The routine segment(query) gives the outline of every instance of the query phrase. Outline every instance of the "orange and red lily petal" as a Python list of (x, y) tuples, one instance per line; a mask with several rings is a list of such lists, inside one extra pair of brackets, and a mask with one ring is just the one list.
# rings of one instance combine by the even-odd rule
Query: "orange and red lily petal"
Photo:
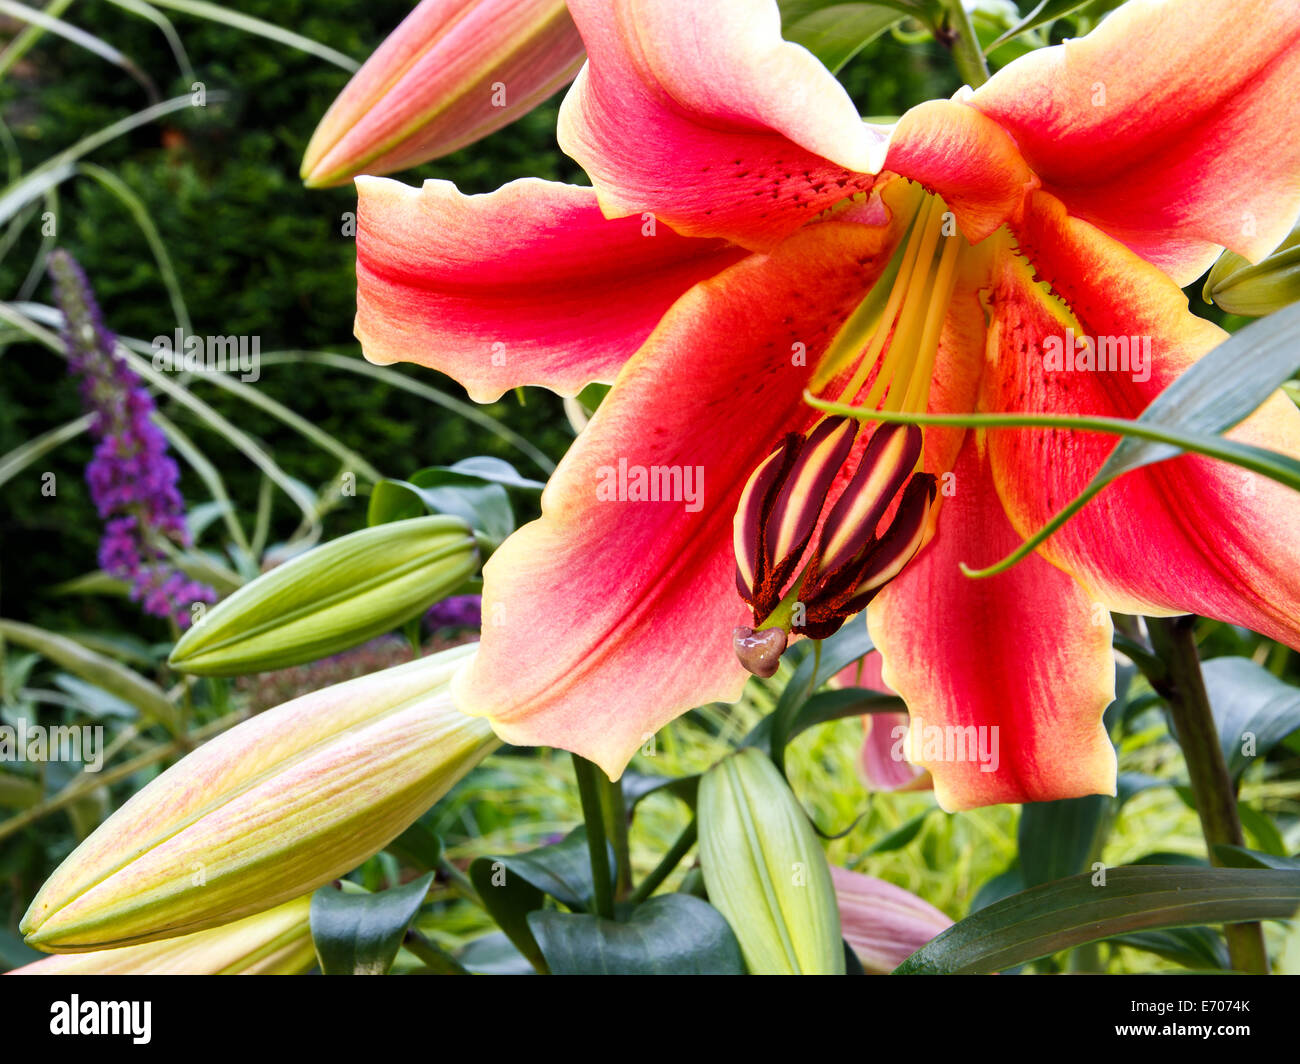
[[(542, 498), (542, 517), (512, 535), (486, 565), (482, 646), (472, 668), (457, 677), (454, 691), (460, 709), (490, 718), (500, 738), (513, 744), (561, 746), (594, 761), (616, 779), (636, 749), (664, 724), (692, 707), (718, 699), (735, 700), (747, 676), (733, 653), (732, 632), (748, 615), (737, 594), (732, 519), (747, 479), (786, 432), (804, 432), (818, 417), (801, 399), (809, 376), (836, 329), (885, 266), (891, 247), (888, 231), (829, 221), (799, 233), (768, 256), (750, 256), (684, 295), (620, 374), (614, 387), (551, 479)], [(638, 470), (678, 470), (679, 483), (702, 484), (702, 496), (671, 501), (637, 501), (632, 484)]]
[(992, 234), (998, 227), (1018, 216), (1026, 193), (1038, 185), (1012, 137), (996, 123), (965, 103), (936, 99), (908, 109), (891, 132), (884, 170), (903, 176), (942, 196), (966, 239), (975, 243)]
[[(981, 404), (985, 409), (1136, 417), (1167, 385), (1224, 337), (1221, 330), (1188, 312), (1185, 296), (1167, 277), (1089, 224), (1069, 217), (1054, 198), (1039, 192), (1018, 237), (1040, 276), (1073, 310), (1073, 315), (1030, 278), (1025, 263), (1010, 255), (1003, 257), (994, 286), (994, 322)], [(1081, 580), (1100, 601), (1121, 612), (1156, 614), (1195, 613), (1246, 626), (1294, 647), (1300, 647), (1300, 526), (1297, 494), (1265, 477), (1206, 457), (1186, 455), (1126, 474), (1099, 495), (1039, 549), (1044, 556)], [(1116, 444), (1111, 436), (1050, 430), (993, 430), (988, 447), (998, 491), (1017, 531), (1031, 535), (1084, 487)], [(1044, 340), (1068, 327), (1078, 336), (1150, 339), (1149, 373), (1129, 371), (1047, 371), (1043, 362)], [(1228, 436), (1300, 458), (1300, 409), (1279, 393)]]
[(750, 249), (765, 250), (839, 200), (869, 187), (884, 158), (887, 132), (863, 123), (846, 91), (809, 51), (781, 39), (779, 10), (774, 0), (704, 0), (667, 4), (636, 0), (571, 0), (570, 9), (591, 57), (562, 104), (558, 133), (561, 148), (586, 169), (599, 193), (602, 208), (612, 217), (650, 211), (680, 232), (695, 236), (721, 236)]
[(1035, 555), (996, 577), (974, 581), (963, 574), (959, 564), (988, 562), (1012, 550), (1021, 541), (1003, 512), (975, 434), (969, 434), (955, 466), (955, 493), (945, 500), (934, 539), (897, 580), (886, 587), (868, 609), (869, 629), (884, 661), (883, 680), (904, 699), (910, 712), (907, 758), (932, 772), (937, 802), (948, 812), (997, 803), (1047, 800), (1096, 793), (1115, 793), (1116, 753), (1102, 725), (1102, 714), (1115, 696), (1111, 620), (1071, 578)]
[(1224, 245), (1254, 261), (1271, 252), (1300, 213), (1300, 139), (1295, 136), (1296, 97), (1300, 94), (1300, 13), (1294, 0), (1129, 0), (1086, 37), (1020, 57), (975, 91), (969, 102), (1012, 134), (1030, 167), (1075, 216), (1092, 222), (1185, 285), (1205, 271)]
[(672, 304), (687, 289), (741, 258), (746, 253), (715, 240), (693, 240), (640, 217), (609, 221), (600, 212), (592, 189), (529, 179), (515, 181), (488, 195), (465, 196), (447, 181), (429, 181), (417, 189), (385, 178), (358, 178), (357, 276), (358, 301), (355, 330), (367, 358), (374, 363), (413, 361), (447, 373), (466, 387), (473, 399), (488, 403), (516, 385), (542, 385), (571, 396), (593, 381), (610, 382)]

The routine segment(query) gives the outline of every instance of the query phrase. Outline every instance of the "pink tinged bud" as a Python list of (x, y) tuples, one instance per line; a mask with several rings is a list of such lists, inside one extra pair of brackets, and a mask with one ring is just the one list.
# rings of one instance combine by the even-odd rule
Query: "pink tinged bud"
[(518, 119), (572, 80), (585, 57), (582, 42), (563, 0), (423, 0), (356, 73), (321, 121), (308, 146), (301, 169), (302, 178), (310, 188), (341, 184), (359, 173), (382, 174), (412, 167), (455, 151)]
[(830, 870), (839, 910), (843, 935), (866, 970), (872, 973), (887, 973), (892, 971), (916, 950), (950, 926), (954, 922), (932, 905), (904, 889), (874, 877), (832, 866)]
[(52, 955), (5, 974), (13, 975), (213, 975), (302, 974), (315, 967), (317, 961), (309, 924), (310, 895), (304, 895), (280, 906), (222, 926), (166, 940), (83, 953)]
[(87, 837), (46, 881), (19, 925), (29, 944), (50, 952), (82, 952), (170, 938), (225, 924), (298, 897), (351, 870), (388, 844), (499, 744), (488, 721), (459, 712), (448, 691), (453, 675), (470, 661), (475, 645), (455, 648), (302, 696), (251, 718), (196, 749), (144, 787)]

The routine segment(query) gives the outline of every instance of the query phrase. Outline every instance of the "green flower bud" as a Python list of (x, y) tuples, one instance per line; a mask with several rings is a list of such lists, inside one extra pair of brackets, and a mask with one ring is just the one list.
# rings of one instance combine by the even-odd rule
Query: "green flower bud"
[(177, 643), (169, 660), (173, 668), (194, 674), (228, 676), (292, 666), (327, 656), (389, 631), (415, 617), (460, 586), (479, 566), (479, 552), (471, 529), (457, 517), (437, 515), (383, 524), (352, 533), (313, 549), (277, 567), (238, 590), (199, 620)]
[(1300, 223), (1275, 251), (1255, 265), (1234, 252), (1225, 251), (1214, 264), (1204, 284), (1202, 295), (1206, 302), (1212, 302), (1229, 313), (1247, 316), (1264, 316), (1300, 300)]
[(460, 713), (448, 693), (452, 675), (471, 659), (477, 645), (466, 645), (305, 695), (243, 722), (194, 751), (143, 788), (77, 847), (43, 886), (19, 925), (29, 944), (50, 952), (80, 952), (174, 937), (237, 920), (300, 896), (358, 866), (409, 826), (498, 744), (487, 721)]
[(836, 896), (824, 851), (800, 805), (772, 762), (756, 749), (748, 748), (723, 760), (701, 778), (697, 807), (700, 859), (710, 902), (725, 915), (737, 936), (751, 974), (845, 974), (845, 961)]

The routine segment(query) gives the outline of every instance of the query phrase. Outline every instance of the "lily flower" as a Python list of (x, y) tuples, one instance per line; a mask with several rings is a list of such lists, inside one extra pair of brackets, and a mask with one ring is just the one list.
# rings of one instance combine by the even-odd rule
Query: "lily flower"
[[(1293, 3), (1227, 0), (1133, 0), (1084, 38), (1022, 56), (978, 89), (911, 108), (892, 128), (864, 124), (843, 88), (807, 50), (782, 40), (772, 0), (570, 0), (589, 57), (560, 110), (559, 143), (591, 175), (593, 189), (527, 181), (468, 198), (444, 181), (413, 188), (377, 178), (359, 179), (357, 335), (372, 362), (415, 361), (451, 374), (482, 401), (524, 384), (571, 394), (591, 380), (614, 385), (546, 487), (540, 519), (516, 532), (485, 566), (483, 650), (452, 684), (459, 706), (488, 718), (505, 741), (574, 749), (616, 778), (646, 737), (691, 706), (737, 698), (748, 675), (736, 652), (761, 669), (807, 621), (823, 633), (863, 606), (886, 680), (911, 711), (909, 758), (930, 771), (945, 809), (1114, 792), (1117, 764), (1101, 718), (1115, 691), (1109, 612), (1210, 615), (1300, 648), (1300, 524), (1288, 489), (1240, 469), (1189, 454), (1125, 475), (1017, 567), (978, 581), (958, 569), (1000, 559), (1080, 491), (1114, 447), (1113, 438), (1062, 430), (920, 428), (856, 430), (838, 469), (849, 432), (806, 405), (805, 390), (862, 407), (936, 413), (1023, 411), (1133, 417), (1225, 334), (1189, 311), (1182, 290), (1227, 246), (1253, 261), (1268, 255), (1300, 212), (1300, 140), (1288, 133), (1300, 84), (1300, 24)], [(1279, 393), (1233, 431), (1233, 438), (1300, 456), (1300, 412)]]
[(934, 906), (908, 891), (881, 879), (831, 865), (830, 871), (840, 915), (843, 935), (867, 973), (884, 974), (892, 971), (919, 948), (952, 925), (953, 921)]
[(422, 0), (358, 71), (329, 109), (311, 138), (301, 166), (301, 177), (310, 188), (342, 184), (359, 172), (381, 174), (412, 167), (453, 152), (522, 117), (571, 81), (583, 60), (582, 42), (562, 0)]

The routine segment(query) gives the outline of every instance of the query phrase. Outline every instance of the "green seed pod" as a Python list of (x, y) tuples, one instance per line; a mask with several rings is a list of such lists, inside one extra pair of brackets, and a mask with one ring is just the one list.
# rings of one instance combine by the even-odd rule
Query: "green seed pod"
[(710, 902), (725, 915), (737, 936), (751, 974), (845, 974), (845, 959), (836, 897), (824, 851), (803, 810), (772, 762), (756, 749), (748, 748), (725, 759), (704, 775), (700, 782), (697, 809), (701, 866)]
[(228, 676), (288, 667), (336, 653), (384, 633), (417, 616), (461, 585), (479, 566), (479, 552), (471, 529), (460, 519), (442, 514), (382, 524), (353, 533), (315, 548), (263, 574), (209, 611), (177, 643), (168, 661), (174, 669), (199, 675)]

